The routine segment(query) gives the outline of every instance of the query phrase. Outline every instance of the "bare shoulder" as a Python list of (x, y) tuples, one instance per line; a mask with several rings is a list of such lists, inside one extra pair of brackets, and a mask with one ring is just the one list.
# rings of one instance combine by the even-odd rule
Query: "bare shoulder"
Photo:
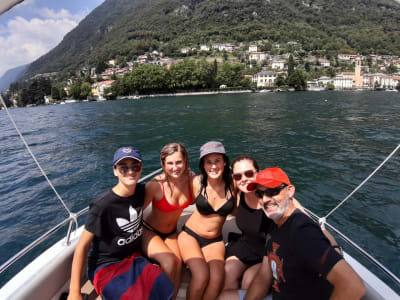
[(147, 182), (145, 186), (146, 192), (147, 193), (155, 193), (161, 190), (160, 182), (161, 183), (165, 181), (160, 178), (161, 174), (156, 176), (148, 182)]
[(192, 176), (191, 178), (193, 186), (199, 186), (201, 183), (201, 176), (199, 175), (194, 175), (196, 176)]
[(196, 197), (199, 192), (200, 190), (201, 181), (201, 177), (200, 175), (196, 175), (191, 178), (192, 181), (193, 193)]

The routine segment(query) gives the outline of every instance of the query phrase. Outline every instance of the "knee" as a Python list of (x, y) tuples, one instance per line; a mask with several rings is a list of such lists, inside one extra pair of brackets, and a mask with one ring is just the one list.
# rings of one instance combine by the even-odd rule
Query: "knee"
[(181, 269), (182, 263), (180, 259), (173, 254), (171, 254), (167, 256), (164, 256), (162, 260), (160, 262), (162, 269), (167, 273), (177, 273), (181, 271)]
[(225, 273), (225, 277), (231, 279), (237, 279), (240, 275), (237, 268), (234, 264), (227, 262), (226, 262), (224, 267)]
[(243, 289), (247, 290), (256, 276), (259, 269), (259, 265), (255, 265), (251, 267), (244, 272), (241, 285), (241, 289)]

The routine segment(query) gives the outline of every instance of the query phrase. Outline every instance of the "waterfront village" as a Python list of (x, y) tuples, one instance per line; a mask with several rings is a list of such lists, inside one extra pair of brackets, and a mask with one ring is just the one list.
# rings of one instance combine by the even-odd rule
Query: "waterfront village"
[[(302, 55), (297, 56), (289, 53), (299, 53), (299, 51), (284, 52), (289, 48), (294, 49), (301, 47), (295, 42), (288, 42), (287, 45), (273, 44), (273, 51), (261, 51), (260, 45), (263, 41), (237, 46), (230, 43), (218, 43), (210, 45), (200, 45), (196, 47), (187, 47), (179, 49), (182, 57), (176, 58), (166, 57), (156, 50), (137, 57), (135, 61), (124, 62), (123, 66), (119, 65), (118, 59), (112, 59), (107, 62), (105, 70), (97, 75), (95, 67), (88, 70), (84, 67), (77, 73), (86, 75), (89, 73), (92, 80), (91, 90), (88, 94), (87, 100), (106, 100), (107, 94), (118, 77), (123, 77), (137, 67), (141, 65), (150, 64), (162, 66), (169, 68), (173, 65), (191, 58), (194, 54), (198, 57), (203, 51), (203, 57), (209, 62), (223, 63), (226, 59), (234, 63), (247, 63), (250, 69), (255, 68), (257, 72), (244, 76), (250, 80), (253, 92), (280, 91), (295, 90), (285, 86), (281, 86), (278, 81), (287, 78), (290, 65), (290, 59), (295, 62), (295, 66), (301, 66), (305, 71), (314, 70), (330, 75), (306, 80), (306, 90), (312, 91), (333, 90), (381, 90), (398, 91), (400, 87), (400, 60), (399, 56), (373, 54), (369, 55), (349, 54), (339, 54), (335, 57), (330, 58), (314, 56), (303, 51)], [(71, 98), (71, 88), (76, 78), (69, 78), (63, 88), (67, 98)], [(58, 73), (47, 73), (45, 74), (38, 74), (33, 78), (51, 78)], [(218, 92), (228, 91), (230, 87), (224, 84), (220, 84)], [(55, 103), (51, 96), (45, 96), (45, 104)], [(17, 104), (17, 94), (9, 100), (16, 106)], [(62, 104), (78, 100), (63, 100)], [(134, 99), (141, 97), (138, 95), (130, 95)]]

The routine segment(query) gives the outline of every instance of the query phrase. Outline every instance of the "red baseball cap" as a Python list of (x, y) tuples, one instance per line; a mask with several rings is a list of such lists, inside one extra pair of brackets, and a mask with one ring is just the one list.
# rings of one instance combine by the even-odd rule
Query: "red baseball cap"
[(277, 167), (272, 167), (274, 168), (268, 168), (261, 171), (257, 174), (255, 181), (252, 182), (247, 185), (247, 191), (251, 191), (255, 190), (256, 184), (260, 184), (266, 187), (270, 188), (274, 188), (279, 186), (282, 184), (291, 185), (290, 181), (286, 173), (281, 169)]

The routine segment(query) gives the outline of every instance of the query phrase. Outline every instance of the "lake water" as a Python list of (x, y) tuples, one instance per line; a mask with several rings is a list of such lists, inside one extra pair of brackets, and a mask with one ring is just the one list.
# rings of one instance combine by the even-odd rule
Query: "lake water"
[[(279, 166), (287, 172), (296, 188), (296, 198), (305, 206), (321, 216), (327, 214), (376, 168), (400, 142), (400, 93), (380, 92), (298, 92), (175, 97), (162, 97), (149, 99), (94, 102), (12, 109), (10, 111), (33, 152), (69, 208), (75, 212), (87, 206), (92, 198), (117, 182), (112, 172), (112, 158), (115, 150), (122, 145), (133, 145), (142, 151), (144, 162), (144, 175), (159, 168), (159, 151), (167, 142), (182, 142), (189, 152), (191, 168), (197, 173), (199, 148), (205, 141), (218, 140), (223, 142), (231, 160), (242, 153), (254, 156), (262, 167)], [(18, 251), (65, 218), (67, 214), (29, 155), (7, 117), (5, 111), (0, 111), (0, 265)], [(400, 153), (397, 153), (377, 174), (338, 210), (327, 220), (389, 268), (395, 275), (400, 276)], [(0, 276), (0, 286), (31, 258), (27, 257)], [(65, 234), (65, 228), (42, 248)], [(43, 249), (39, 248), (29, 256), (35, 256)]]

